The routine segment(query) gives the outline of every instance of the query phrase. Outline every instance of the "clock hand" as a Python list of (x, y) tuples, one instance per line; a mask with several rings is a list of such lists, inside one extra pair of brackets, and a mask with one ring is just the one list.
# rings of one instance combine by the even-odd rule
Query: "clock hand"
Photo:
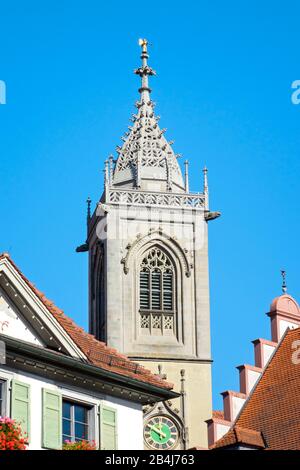
[(162, 434), (160, 435), (163, 435), (164, 438), (166, 438), (166, 434), (162, 432), (164, 431), (162, 431), (163, 427), (162, 418), (160, 418), (159, 426), (158, 424), (160, 430)]
[(161, 429), (157, 428), (155, 427), (157, 426), (152, 426), (152, 430), (153, 428), (155, 432), (161, 436), (166, 437), (166, 435)]
[(155, 426), (156, 425), (152, 425), (151, 428), (153, 430), (162, 437), (165, 438), (166, 436), (166, 434)]

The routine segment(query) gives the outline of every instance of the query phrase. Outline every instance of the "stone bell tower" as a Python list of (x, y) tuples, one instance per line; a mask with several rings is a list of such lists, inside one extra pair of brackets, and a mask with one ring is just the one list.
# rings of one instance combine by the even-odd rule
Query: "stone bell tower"
[[(211, 417), (211, 368), (208, 259), (208, 222), (221, 214), (209, 211), (207, 173), (204, 168), (203, 189), (200, 193), (193, 193), (189, 191), (188, 165), (186, 161), (184, 179), (171, 143), (165, 139), (165, 130), (158, 127), (159, 117), (154, 114), (155, 103), (150, 99), (149, 77), (156, 73), (148, 64), (147, 40), (140, 40), (142, 64), (135, 72), (141, 79), (140, 96), (136, 104), (137, 111), (132, 116), (132, 124), (122, 138), (123, 144), (117, 147), (118, 158), (111, 156), (105, 163), (104, 192), (93, 214), (88, 200), (88, 234), (86, 243), (76, 250), (89, 252), (89, 331), (99, 339), (155, 372), (161, 370), (182, 394), (176, 405), (180, 409), (177, 413), (180, 418), (175, 424), (182, 423), (176, 449), (197, 445), (207, 446), (206, 420)], [(172, 413), (169, 408), (160, 409), (163, 414)], [(162, 448), (175, 447), (174, 440)], [(158, 441), (166, 434), (161, 432)], [(184, 392), (182, 387), (184, 375)]]

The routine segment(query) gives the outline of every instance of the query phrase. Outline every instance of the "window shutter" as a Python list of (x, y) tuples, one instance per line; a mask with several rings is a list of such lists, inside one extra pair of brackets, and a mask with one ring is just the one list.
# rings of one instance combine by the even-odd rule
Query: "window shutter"
[(172, 310), (173, 306), (173, 276), (172, 272), (165, 272), (163, 275), (163, 309), (166, 310)]
[(113, 408), (109, 407), (103, 404), (100, 408), (100, 450), (117, 450), (117, 410)]
[(161, 272), (159, 271), (153, 271), (152, 274), (152, 302), (151, 308), (154, 310), (159, 309), (157, 310), (161, 310)]
[(18, 423), (20, 423), (22, 431), (26, 434), (29, 441), (30, 437), (30, 385), (16, 380), (12, 380), (12, 386), (11, 409), (11, 415), (14, 420)]
[(140, 274), (140, 308), (143, 309), (149, 309), (150, 307), (149, 288), (150, 280), (149, 271), (141, 271)]
[(43, 389), (42, 393), (43, 393), (42, 399), (43, 405), (43, 417), (42, 422), (43, 426), (42, 443), (42, 447), (50, 449), (61, 449), (62, 443), (62, 399), (61, 394), (51, 390)]

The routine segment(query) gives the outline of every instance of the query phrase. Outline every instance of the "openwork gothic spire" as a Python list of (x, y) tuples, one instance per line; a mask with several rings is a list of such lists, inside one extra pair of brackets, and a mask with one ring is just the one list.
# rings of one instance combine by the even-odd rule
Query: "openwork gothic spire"
[(140, 98), (136, 105), (137, 113), (132, 115), (133, 126), (129, 126), (129, 131), (122, 137), (123, 145), (117, 147), (118, 156), (110, 183), (113, 186), (128, 188), (132, 188), (145, 190), (184, 192), (185, 188), (180, 167), (177, 161), (178, 155), (175, 155), (171, 147), (172, 143), (167, 141), (164, 135), (166, 129), (160, 129), (158, 123), (159, 117), (155, 116), (154, 109), (155, 105), (150, 98), (149, 77), (157, 74), (148, 64), (149, 57), (147, 47), (148, 43), (146, 39), (142, 39), (138, 41), (142, 51), (141, 55), (142, 65), (134, 71), (141, 77), (141, 87), (139, 88)]

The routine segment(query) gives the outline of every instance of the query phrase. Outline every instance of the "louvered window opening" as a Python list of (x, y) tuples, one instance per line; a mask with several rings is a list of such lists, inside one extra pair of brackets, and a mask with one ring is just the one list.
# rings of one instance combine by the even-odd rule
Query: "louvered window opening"
[(139, 293), (140, 297), (139, 301), (140, 305), (140, 326), (143, 331), (147, 330), (151, 333), (156, 334), (167, 332), (175, 332), (175, 302), (174, 295), (175, 291), (174, 280), (174, 268), (172, 263), (165, 253), (160, 249), (155, 247), (148, 251), (142, 262), (140, 273), (140, 286)]

